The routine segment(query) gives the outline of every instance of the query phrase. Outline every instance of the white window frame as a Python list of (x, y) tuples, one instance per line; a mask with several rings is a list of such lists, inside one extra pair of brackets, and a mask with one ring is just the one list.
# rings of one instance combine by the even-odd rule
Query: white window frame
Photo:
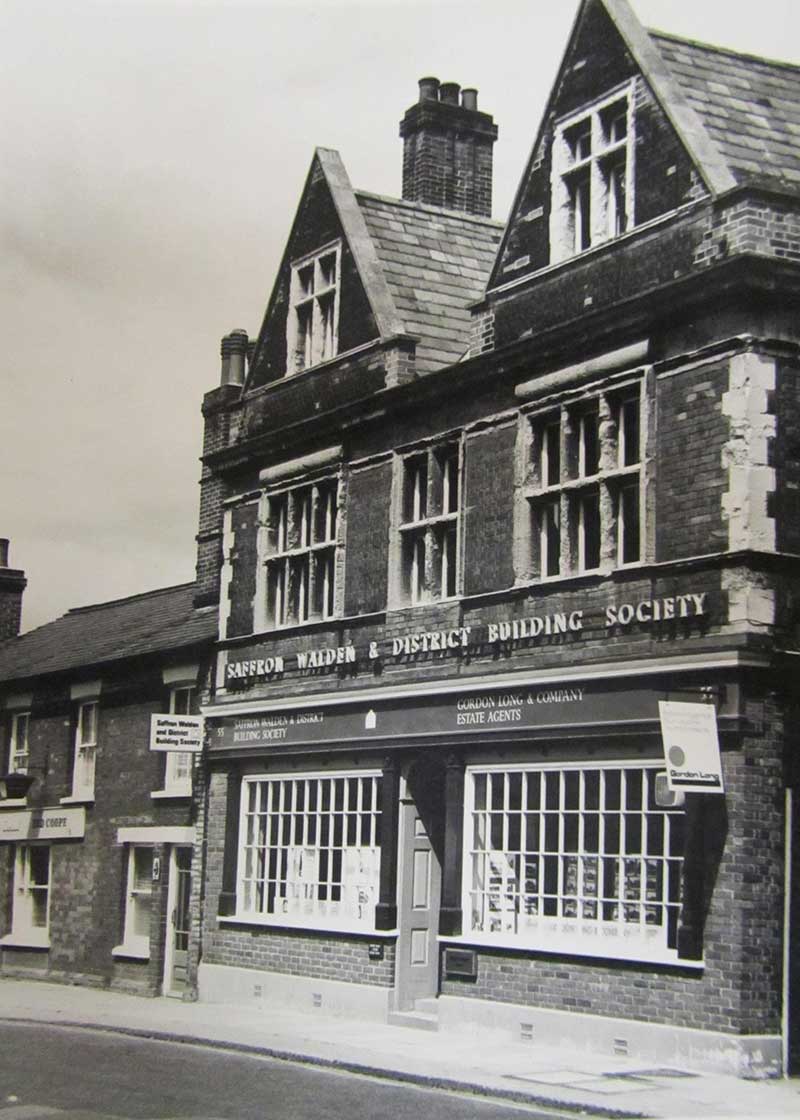
[(401, 605), (414, 606), (457, 598), (461, 591), (461, 547), (463, 488), (463, 446), (459, 436), (399, 455), (399, 482), (396, 503), (396, 562), (398, 578), (393, 581), (396, 598)]
[[(93, 801), (95, 797), (95, 778), (98, 737), (99, 703), (97, 697), (79, 701), (76, 717), (72, 782), (72, 792), (70, 797), (61, 801)], [(90, 721), (88, 727), (84, 725), (87, 717)]]
[(298, 481), (284, 487), (272, 489), (264, 494), (261, 507), (261, 529), (259, 535), (259, 585), (257, 592), (257, 614), (261, 617), (264, 629), (275, 630), (309, 622), (333, 619), (340, 614), (338, 573), (341, 551), (341, 485), (338, 475), (327, 475), (318, 479)]
[(377, 770), (350, 770), (346, 771), (264, 774), (245, 777), (242, 783), (237, 875), (237, 922), (336, 931), (374, 933), (375, 909), (379, 897), (380, 867), (381, 772)]
[[(294, 374), (334, 358), (338, 352), (338, 330), (341, 277), (341, 241), (335, 241), (292, 263), (289, 299), (290, 306), (287, 318), (287, 374)], [(325, 264), (333, 264), (327, 270)]]
[[(149, 959), (151, 950), (150, 932), (152, 927), (152, 908), (155, 896), (153, 888), (153, 869), (155, 854), (152, 844), (126, 844), (127, 852), (125, 905), (123, 942), (112, 950), (112, 955), (130, 957), (144, 960)], [(147, 927), (147, 933), (137, 932), (137, 927), (143, 917)], [(144, 870), (144, 879), (139, 873)]]
[[(462, 896), (464, 927), (463, 941), (483, 945), (658, 963), (679, 963), (677, 941), (683, 859), (680, 834), (685, 825), (682, 808), (654, 808), (656, 764), (588, 760), (580, 763), (479, 765), (466, 768)], [(492, 811), (476, 807), (476, 778), (497, 781), (498, 796)], [(526, 794), (528, 774), (541, 783), (539, 808), (529, 808)], [(616, 809), (606, 792), (613, 773), (620, 774), (621, 805)], [(598, 774), (597, 805), (588, 807), (588, 774)], [(577, 810), (567, 799), (568, 774), (579, 795)], [(512, 794), (511, 775), (520, 775), (519, 804)], [(641, 775), (642, 793), (637, 802), (633, 774)], [(545, 789), (558, 793), (546, 810)], [(596, 839), (587, 839), (590, 819), (594, 820)], [(629, 805), (625, 800), (628, 782), (633, 790)], [(487, 783), (485, 805), (491, 802)], [(619, 830), (615, 844), (611, 829)], [(536, 839), (526, 842), (528, 830)]]
[(9, 754), (9, 772), (14, 773), (27, 774), (30, 761), (29, 739), (30, 727), (30, 711), (18, 711), (12, 713), (11, 724)]
[[(531, 578), (539, 582), (582, 574), (591, 574), (642, 564), (644, 557), (645, 382), (642, 377), (618, 381), (600, 392), (528, 415), (529, 467), (525, 495), (528, 505)], [(587, 521), (587, 501), (597, 502), (598, 516)], [(557, 438), (559, 451), (550, 451)]]
[[(557, 122), (552, 146), (552, 160), (550, 233), (551, 263), (562, 261), (631, 230), (635, 226), (634, 196), (634, 88), (631, 82), (619, 87), (590, 106), (586, 106)], [(620, 194), (625, 207), (624, 217), (620, 223), (619, 212)], [(624, 135), (619, 135), (618, 123), (625, 120)], [(621, 178), (618, 170), (625, 167)]]
[[(52, 847), (47, 843), (16, 844), (14, 863), (14, 876), (11, 933), (4, 938), (2, 943), (40, 948), (49, 948), (49, 939), (52, 875)], [(34, 853), (46, 853), (46, 881), (35, 880)]]

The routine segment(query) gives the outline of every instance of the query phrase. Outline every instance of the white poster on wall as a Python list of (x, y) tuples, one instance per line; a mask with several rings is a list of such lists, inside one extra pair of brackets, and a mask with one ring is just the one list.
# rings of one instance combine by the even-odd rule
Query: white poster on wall
[(712, 704), (668, 701), (659, 701), (659, 710), (669, 789), (689, 792), (724, 793), (715, 708)]

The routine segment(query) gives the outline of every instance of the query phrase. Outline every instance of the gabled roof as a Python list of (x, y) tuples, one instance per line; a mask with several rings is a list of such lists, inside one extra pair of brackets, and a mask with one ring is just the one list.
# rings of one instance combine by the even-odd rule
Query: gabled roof
[(682, 39), (659, 32), (650, 32), (650, 36), (680, 85), (687, 100), (702, 121), (705, 129), (738, 182), (746, 181), (796, 188), (800, 185), (800, 67), (764, 59)]
[(286, 302), (281, 293), (298, 239), (307, 230), (307, 199), (318, 184), (324, 182), (338, 226), (350, 252), (380, 340), (409, 335), (416, 337), (416, 372), (423, 375), (463, 357), (469, 347), (470, 315), (466, 306), (482, 295), (502, 232), (502, 224), (488, 218), (354, 190), (338, 151), (317, 147), (263, 321), (251, 366), (248, 388), (263, 383), (257, 368), (273, 327), (273, 316)]
[(57, 672), (70, 671), (142, 655), (171, 651), (214, 640), (217, 630), (216, 608), (194, 609), (195, 583), (189, 583), (100, 604), (74, 609), (54, 621), (13, 639), (0, 643), (0, 683)]
[(753, 57), (646, 30), (637, 18), (628, 0), (582, 0), (528, 161), (515, 198), (503, 242), (489, 284), (490, 288), (506, 280), (500, 267), (534, 169), (540, 165), (540, 152), (566, 80), (577, 70), (573, 52), (591, 18), (601, 14), (626, 51), (627, 65), (641, 74), (709, 194), (716, 197), (744, 183), (797, 192), (800, 182), (800, 67)]
[(471, 317), (467, 306), (482, 295), (502, 234), (503, 224), (486, 217), (451, 211), (425, 204), (389, 198), (358, 191), (356, 197), (377, 254), (396, 313), (406, 332), (419, 337), (416, 354), (416, 370), (421, 375), (462, 358), (468, 348)]

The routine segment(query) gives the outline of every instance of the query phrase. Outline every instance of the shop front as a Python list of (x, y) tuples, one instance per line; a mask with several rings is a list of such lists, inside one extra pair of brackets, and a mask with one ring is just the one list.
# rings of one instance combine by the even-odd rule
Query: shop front
[[(587, 1046), (741, 1069), (757, 1050), (765, 1067), (780, 1061), (779, 1032), (737, 1032), (719, 994), (720, 983), (743, 983), (750, 947), (723, 923), (741, 923), (731, 894), (742, 836), (780, 767), (780, 754), (751, 774), (747, 753), (754, 699), (763, 692), (763, 658), (729, 650), (543, 670), (504, 671), (463, 657), (477, 631), (458, 628), (392, 639), (390, 655), (408, 660), (436, 644), (443, 669), (457, 657), (460, 672), (412, 682), (305, 693), (292, 699), (253, 697), (248, 684), (267, 669), (268, 658), (229, 656), (221, 672), (245, 686), (208, 710), (210, 778), (209, 797), (209, 903), (199, 981), (201, 999), (276, 1001), (383, 1019), (434, 1013), (441, 1027), (499, 1030), (514, 1036), (580, 1038)], [(716, 793), (675, 792), (667, 784), (658, 704), (667, 699), (706, 705), (715, 711), (726, 785)], [(502, 640), (524, 644), (532, 635), (510, 625)], [(500, 641), (499, 623), (486, 626), (481, 637)]]

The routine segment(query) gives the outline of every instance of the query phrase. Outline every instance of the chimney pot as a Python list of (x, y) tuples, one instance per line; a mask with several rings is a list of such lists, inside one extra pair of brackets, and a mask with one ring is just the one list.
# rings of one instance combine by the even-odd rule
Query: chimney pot
[(464, 88), (461, 92), (461, 104), (462, 108), (472, 111), (477, 111), (478, 107), (478, 93), (477, 89), (471, 88)]
[(0, 568), (8, 568), (9, 552), (9, 539), (5, 538), (0, 538)]
[(424, 77), (419, 80), (419, 101), (422, 102), (428, 100), (438, 100), (440, 83), (438, 79), (434, 77)]
[(492, 209), (492, 149), (499, 133), (491, 114), (477, 110), (477, 89), (468, 87), (461, 91), (458, 83), (439, 83), (437, 79), (429, 77), (419, 80), (420, 97), (405, 113), (399, 129), (403, 144), (403, 167), (402, 196), (405, 200), (437, 206), (450, 210), (490, 217)]
[(244, 329), (237, 329), (222, 338), (221, 345), (222, 366), (221, 371), (221, 384), (243, 385), (245, 378), (245, 361), (248, 351), (249, 341), (247, 333)]

